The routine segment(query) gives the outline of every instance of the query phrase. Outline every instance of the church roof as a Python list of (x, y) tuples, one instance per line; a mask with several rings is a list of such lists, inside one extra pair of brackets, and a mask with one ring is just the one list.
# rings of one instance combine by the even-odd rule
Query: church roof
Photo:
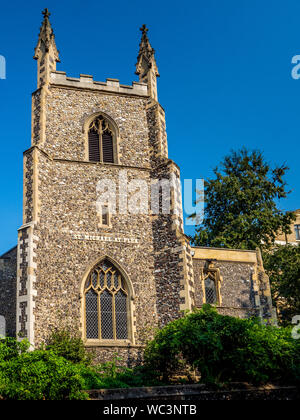
[(13, 251), (17, 250), (17, 245), (7, 251), (5, 253), (0, 256), (0, 259), (5, 259), (10, 258), (9, 253), (10, 255)]

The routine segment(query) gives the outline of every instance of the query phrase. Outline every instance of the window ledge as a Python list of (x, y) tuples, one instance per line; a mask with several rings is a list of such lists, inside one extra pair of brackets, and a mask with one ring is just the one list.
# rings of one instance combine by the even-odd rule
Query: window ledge
[(93, 340), (84, 340), (84, 345), (87, 347), (117, 347), (130, 348), (142, 348), (146, 347), (142, 345), (136, 345), (131, 342), (127, 340), (111, 340), (107, 341)]

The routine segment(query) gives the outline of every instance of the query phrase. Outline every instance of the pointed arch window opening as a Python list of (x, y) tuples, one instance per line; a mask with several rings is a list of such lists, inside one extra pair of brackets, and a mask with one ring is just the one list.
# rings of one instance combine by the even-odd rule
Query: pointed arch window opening
[(202, 271), (203, 291), (204, 296), (203, 297), (203, 302), (213, 305), (218, 306), (222, 305), (222, 297), (220, 291), (221, 286), (222, 278), (220, 274), (220, 269), (214, 266), (214, 260), (207, 260), (205, 266)]
[(89, 161), (96, 162), (115, 163), (114, 138), (114, 134), (112, 130), (108, 121), (104, 117), (100, 115), (92, 121), (89, 127), (88, 133), (89, 149)]
[(84, 293), (85, 303), (85, 331), (86, 339), (97, 340), (129, 340), (129, 292), (125, 281), (122, 275), (116, 267), (107, 260), (104, 260), (95, 267), (89, 275), (86, 281)]
[(209, 275), (208, 275), (205, 280), (205, 293), (206, 303), (211, 304), (218, 304), (218, 295), (217, 291), (216, 280)]

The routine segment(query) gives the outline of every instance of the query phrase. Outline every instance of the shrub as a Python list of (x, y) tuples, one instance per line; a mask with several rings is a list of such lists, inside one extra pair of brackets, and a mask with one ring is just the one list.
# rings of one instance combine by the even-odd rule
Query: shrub
[(46, 346), (46, 350), (50, 350), (57, 355), (63, 357), (68, 360), (74, 363), (79, 363), (87, 365), (91, 363), (92, 358), (92, 354), (87, 352), (84, 345), (82, 339), (76, 336), (72, 336), (71, 332), (68, 330), (56, 330), (52, 332), (49, 338)]
[(162, 384), (157, 378), (153, 376), (152, 372), (149, 372), (145, 366), (137, 366), (133, 368), (130, 368), (120, 365), (122, 359), (115, 355), (112, 361), (103, 363), (93, 366), (89, 366), (82, 370), (81, 374), (85, 382), (85, 389), (92, 389), (123, 388), (136, 387), (160, 385)]
[(4, 361), (7, 361), (12, 359), (18, 356), (23, 353), (28, 351), (30, 344), (27, 340), (23, 340), (19, 342), (14, 338), (9, 337), (5, 337), (7, 338), (0, 339), (0, 363)]
[(75, 365), (50, 351), (40, 350), (36, 350), (31, 352), (22, 353), (17, 356), (7, 361), (0, 363), (0, 395), (4, 398), (8, 399), (29, 400), (41, 400), (82, 399), (87, 399), (87, 394), (81, 391), (84, 389), (84, 381), (81, 375), (81, 370), (85, 367), (81, 365)]
[(155, 375), (166, 380), (185, 364), (197, 369), (201, 376), (201, 382), (212, 383), (235, 381), (246, 381), (252, 383), (262, 383), (270, 381), (285, 383), (294, 382), (300, 379), (300, 342), (291, 338), (290, 329), (263, 325), (256, 319), (241, 319), (218, 314), (216, 310), (207, 304), (201, 310), (197, 310), (169, 324), (158, 332), (153, 341), (149, 343), (145, 351), (145, 362), (148, 369), (152, 369)]
[(131, 386), (142, 386), (143, 384), (141, 377), (138, 375), (137, 368), (133, 369), (128, 368), (124, 366), (120, 365), (121, 358), (115, 355), (112, 361), (104, 362), (88, 368), (81, 373), (85, 381), (86, 387), (85, 389), (114, 388), (127, 388)]
[(47, 344), (36, 350), (29, 352), (30, 343), (26, 340), (19, 342), (12, 338), (0, 340), (0, 397), (7, 399), (18, 399), (22, 400), (29, 399), (35, 400), (42, 399), (50, 400), (69, 399), (87, 399), (87, 394), (81, 390), (105, 388), (123, 388), (131, 386), (142, 386), (147, 379), (141, 368), (131, 369), (120, 365), (121, 359), (116, 355), (112, 361), (92, 366), (90, 362), (91, 355), (86, 353), (83, 343), (80, 339), (72, 337), (68, 331), (56, 331), (51, 336)]

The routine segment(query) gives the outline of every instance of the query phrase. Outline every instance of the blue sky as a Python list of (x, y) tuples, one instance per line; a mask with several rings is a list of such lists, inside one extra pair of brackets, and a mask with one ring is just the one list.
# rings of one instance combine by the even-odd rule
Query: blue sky
[(139, 27), (145, 22), (149, 28), (150, 41), (155, 49), (158, 66), (161, 76), (159, 80), (159, 101), (166, 110), (169, 150), (169, 155), (181, 168), (182, 178), (208, 178), (212, 176), (212, 170), (229, 151), (244, 146), (251, 149), (257, 148), (263, 151), (267, 160), (274, 165), (285, 163), (291, 168), (286, 178), (292, 193), (280, 205), (283, 210), (300, 208), (300, 189), (298, 181), (300, 176), (299, 153), (300, 123), (300, 81), (291, 77), (292, 57), (300, 53), (300, 0), (228, 0), (190, 1), (164, 0), (147, 2), (116, 0), (110, 3), (95, 1), (48, 0), (47, 2), (27, 1), (2, 2), (0, 16), (0, 54), (7, 59), (7, 80), (0, 80), (0, 138), (1, 142), (0, 185), (0, 253), (15, 245), (17, 240), (17, 229), (22, 223), (22, 152), (30, 147), (30, 134), (31, 94), (36, 88), (36, 63), (32, 58), (42, 18), (41, 11), (45, 6), (50, 9), (52, 22), (61, 59), (58, 70), (66, 71), (69, 76), (78, 77), (80, 73), (92, 74), (95, 80), (105, 81), (106, 77), (118, 78), (124, 85), (138, 79), (134, 74), (140, 36)]

